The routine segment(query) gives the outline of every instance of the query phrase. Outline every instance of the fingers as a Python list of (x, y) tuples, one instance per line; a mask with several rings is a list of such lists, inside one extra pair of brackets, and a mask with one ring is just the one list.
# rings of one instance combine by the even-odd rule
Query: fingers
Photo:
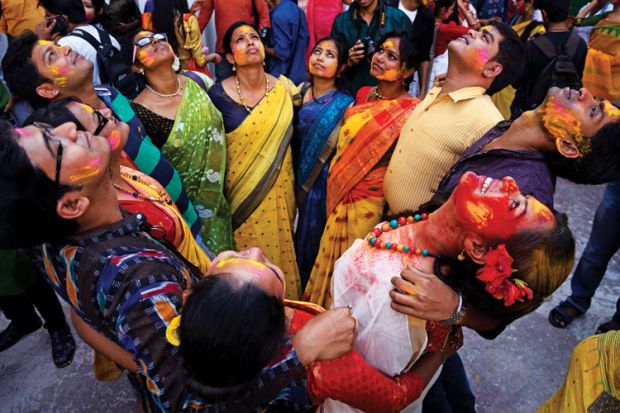
[(415, 284), (415, 282), (411, 281), (407, 281), (402, 278), (398, 277), (392, 277), (391, 281), (395, 288), (405, 294), (413, 295), (417, 295)]

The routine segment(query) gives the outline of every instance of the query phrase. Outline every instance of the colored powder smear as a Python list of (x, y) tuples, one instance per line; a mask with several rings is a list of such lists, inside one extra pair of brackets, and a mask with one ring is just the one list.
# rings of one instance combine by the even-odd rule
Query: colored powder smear
[(148, 50), (144, 48), (143, 48), (139, 50), (138, 55), (140, 63), (141, 63), (147, 68), (151, 67), (154, 62), (155, 58), (155, 56), (152, 50)]
[(89, 105), (82, 103), (78, 104), (91, 115), (94, 114), (94, 109)]
[(254, 260), (238, 258), (236, 257), (229, 257), (219, 261), (216, 265), (217, 268), (221, 268), (229, 264), (249, 264), (260, 270), (265, 270), (269, 268), (264, 264)]
[(468, 49), (467, 51), (466, 58), (476, 70), (480, 71), (484, 70), (484, 66), (489, 60), (489, 51), (482, 49), (477, 49)]
[(32, 133), (30, 130), (23, 128), (17, 128), (13, 131), (21, 138), (29, 137), (33, 134)]
[(613, 117), (620, 116), (620, 109), (610, 103), (611, 102), (606, 101), (604, 103), (604, 110), (607, 115), (611, 117)]
[(376, 76), (377, 79), (387, 81), (393, 82), (399, 79), (400, 71), (400, 70), (396, 68), (392, 68), (387, 70), (380, 74)]
[(86, 166), (81, 168), (76, 175), (71, 175), (68, 180), (73, 183), (78, 182), (82, 182), (97, 176), (101, 173), (103, 169), (101, 166), (102, 158), (98, 157), (89, 161)]
[(54, 76), (53, 80), (54, 84), (60, 87), (65, 87), (67, 84), (67, 76), (70, 72), (70, 68), (66, 66), (51, 65), (49, 69), (51, 74)]
[[(248, 62), (247, 54), (248, 54), (246, 45), (235, 45), (232, 49), (235, 62), (239, 65), (246, 65)], [(255, 30), (249, 26), (242, 26), (236, 30), (241, 34), (248, 36), (257, 34)], [(263, 62), (265, 58), (265, 52), (263, 44), (259, 41), (257, 47), (261, 56)]]
[(39, 40), (37, 41), (38, 45), (46, 47), (49, 46), (56, 46), (53, 42), (45, 40)]
[(543, 126), (552, 137), (556, 139), (571, 139), (576, 145), (580, 152), (580, 156), (587, 154), (590, 150), (590, 140), (583, 137), (581, 127), (581, 123), (577, 116), (576, 112), (565, 105), (560, 99), (555, 96), (551, 96), (543, 106), (542, 113)]
[(113, 151), (119, 148), (121, 141), (121, 134), (119, 130), (118, 129), (114, 129), (108, 138), (108, 141)]

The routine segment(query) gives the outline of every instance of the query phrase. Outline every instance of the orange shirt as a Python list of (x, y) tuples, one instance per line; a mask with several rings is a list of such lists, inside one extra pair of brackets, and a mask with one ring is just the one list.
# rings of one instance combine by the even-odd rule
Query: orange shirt
[(2, 10), (2, 16), (0, 16), (0, 31), (14, 37), (21, 35), (26, 30), (34, 31), (36, 25), (44, 22), (44, 13), (38, 6), (36, 0), (3, 0), (1, 4)]

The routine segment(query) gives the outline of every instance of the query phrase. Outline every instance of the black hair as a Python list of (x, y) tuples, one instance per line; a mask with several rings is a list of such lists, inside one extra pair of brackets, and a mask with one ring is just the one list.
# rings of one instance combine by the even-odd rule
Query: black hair
[(545, 158), (552, 172), (558, 176), (579, 184), (601, 184), (611, 182), (620, 179), (620, 121), (615, 121), (607, 124), (597, 131), (590, 139), (590, 151), (581, 157), (575, 158), (566, 158), (556, 150), (545, 153)]
[(32, 60), (32, 55), (34, 47), (39, 39), (33, 32), (25, 32), (24, 34), (13, 39), (10, 43), (6, 54), (2, 62), (2, 67), (5, 81), (10, 91), (14, 96), (27, 101), (34, 107), (39, 107), (47, 104), (49, 100), (42, 97), (36, 91), (37, 87), (46, 82), (51, 82), (51, 80), (47, 79), (41, 75)]
[(493, 21), (491, 25), (496, 28), (503, 38), (499, 43), (497, 53), (493, 59), (502, 65), (502, 70), (500, 74), (496, 76), (487, 91), (487, 95), (492, 95), (507, 86), (518, 80), (521, 76), (525, 69), (524, 60), (525, 62), (525, 48), (516, 32), (509, 26), (504, 23)]
[(60, 184), (57, 189), (54, 181), (47, 176), (44, 171), (32, 164), (25, 151), (19, 144), (11, 126), (6, 122), (0, 120), (0, 192), (2, 196), (0, 200), (0, 248), (6, 249), (25, 248), (34, 246), (42, 243), (59, 241), (74, 233), (77, 229), (76, 221), (63, 219), (57, 215), (56, 211), (58, 199), (75, 188)]
[(46, 107), (39, 108), (33, 111), (24, 122), (24, 125), (30, 125), (36, 122), (46, 123), (54, 127), (59, 126), (67, 122), (72, 122), (76, 124), (78, 130), (87, 131), (81, 123), (70, 110), (67, 106), (70, 103), (75, 102), (79, 102), (79, 100), (69, 97), (50, 102)]
[(82, 0), (39, 0), (39, 5), (48, 11), (56, 15), (66, 15), (70, 23), (77, 24), (87, 23), (84, 7)]
[(230, 273), (222, 273), (208, 276), (192, 287), (192, 291), (183, 307), (180, 328), (180, 350), (184, 366), (190, 377), (207, 386), (218, 387), (236, 386), (249, 382), (274, 358), (284, 342), (286, 335), (284, 308), (281, 299), (270, 295), (254, 284), (243, 282)]
[[(338, 70), (342, 69), (346, 63), (348, 59), (348, 51), (346, 47), (346, 44), (343, 38), (337, 35), (335, 36), (330, 35), (320, 39), (316, 42), (312, 48), (312, 50), (321, 43), (325, 41), (332, 41), (335, 45), (338, 56), (337, 62)], [(348, 93), (350, 93), (349, 90), (350, 85), (348, 81), (346, 76), (338, 75), (335, 80), (335, 85), (338, 91)], [(312, 75), (308, 72), (308, 78), (310, 83), (312, 83)]]
[(437, 17), (441, 17), (443, 21), (443, 16), (439, 16), (439, 13), (442, 8), (446, 8), (447, 9), (452, 6), (455, 2), (457, 0), (436, 0), (434, 3), (434, 15), (437, 19)]
[(571, 0), (534, 0), (534, 7), (544, 12), (549, 22), (553, 23), (557, 23), (562, 22), (568, 19), (569, 15), (570, 5)]
[(385, 42), (388, 38), (400, 38), (399, 51), (401, 64), (405, 65), (409, 69), (417, 69), (421, 63), (421, 56), (412, 39), (412, 34), (410, 30), (403, 30), (399, 31), (394, 31), (384, 34), (379, 41), (377, 45), (379, 46)]
[(186, 0), (158, 0), (153, 2), (154, 6), (152, 13), (152, 21), (154, 32), (159, 33), (164, 33), (168, 36), (168, 41), (175, 51), (175, 54), (179, 47), (176, 36), (176, 27), (180, 25), (183, 17), (182, 15), (189, 12)]
[(222, 39), (222, 44), (225, 54), (232, 54), (232, 48), (230, 44), (232, 39), (233, 31), (242, 26), (247, 26), (254, 27), (255, 31), (257, 29), (253, 25), (248, 23), (244, 21), (237, 21), (229, 26), (225, 32)]

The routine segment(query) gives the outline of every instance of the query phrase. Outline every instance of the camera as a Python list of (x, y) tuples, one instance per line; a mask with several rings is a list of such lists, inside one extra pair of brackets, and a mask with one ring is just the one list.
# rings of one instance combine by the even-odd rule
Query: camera
[(359, 40), (363, 43), (365, 58), (371, 59), (376, 50), (376, 46), (375, 41), (369, 36), (367, 36), (362, 39)]
[(55, 21), (55, 24), (51, 34), (59, 34), (63, 36), (67, 34), (68, 27), (68, 23), (66, 19), (61, 15), (57, 15), (57, 16), (50, 17), (46, 17), (46, 21), (48, 22), (48, 26), (51, 22), (51, 21)]

